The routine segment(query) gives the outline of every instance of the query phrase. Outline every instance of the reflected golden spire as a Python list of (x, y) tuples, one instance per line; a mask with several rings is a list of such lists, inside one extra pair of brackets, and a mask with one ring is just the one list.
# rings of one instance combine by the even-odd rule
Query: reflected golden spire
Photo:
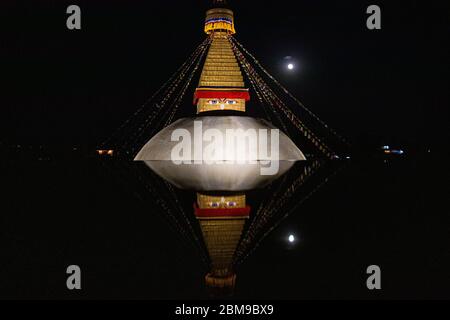
[(197, 202), (194, 206), (196, 216), (199, 221), (203, 236), (211, 261), (211, 270), (205, 277), (206, 285), (214, 294), (221, 293), (233, 293), (236, 277), (232, 267), (233, 257), (242, 234), (244, 225), (250, 213), (250, 207), (246, 205), (246, 199), (244, 193), (224, 194), (197, 193)]

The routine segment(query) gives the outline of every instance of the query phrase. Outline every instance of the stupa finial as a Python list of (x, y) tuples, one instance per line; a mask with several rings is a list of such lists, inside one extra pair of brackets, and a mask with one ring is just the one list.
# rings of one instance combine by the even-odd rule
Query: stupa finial
[(209, 34), (216, 32), (225, 32), (229, 34), (234, 34), (236, 33), (234, 25), (234, 16), (233, 11), (227, 8), (227, 4), (225, 0), (214, 0), (212, 8), (206, 12), (205, 26), (204, 31)]

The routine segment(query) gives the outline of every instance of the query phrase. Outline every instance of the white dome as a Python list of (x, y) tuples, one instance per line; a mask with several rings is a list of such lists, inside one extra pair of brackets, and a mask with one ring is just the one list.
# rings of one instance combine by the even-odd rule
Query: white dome
[[(276, 128), (264, 119), (258, 119), (249, 117), (237, 116), (204, 116), (193, 118), (184, 118), (180, 119), (163, 129), (145, 144), (136, 156), (134, 160), (138, 161), (159, 160), (173, 160), (171, 154), (173, 149), (180, 141), (171, 141), (172, 133), (178, 129), (186, 129), (193, 138), (194, 136), (194, 130), (195, 122), (201, 121), (203, 132), (210, 129), (215, 129), (220, 131), (225, 138), (229, 129), (236, 130), (241, 129), (245, 131), (252, 128), (258, 132), (261, 129), (271, 130)], [(292, 161), (303, 160), (307, 160), (303, 154), (291, 140), (288, 136), (286, 136), (283, 132), (279, 131), (279, 137), (278, 160), (288, 160)], [(259, 149), (254, 152), (250, 152), (247, 147), (245, 154), (235, 154), (235, 158), (228, 158), (228, 150), (224, 144), (222, 153), (225, 159), (215, 159), (218, 160), (237, 160), (237, 158), (248, 160), (268, 160), (264, 157), (260, 157), (261, 153)], [(267, 136), (268, 151), (271, 147), (271, 137), (269, 133)], [(194, 143), (192, 143), (191, 156), (193, 157), (189, 160), (194, 160)], [(211, 142), (203, 142), (203, 149), (205, 150)], [(208, 161), (207, 156), (202, 158)], [(258, 157), (252, 157), (256, 153)]]
[[(276, 128), (263, 119), (235, 116), (204, 116), (206, 117), (186, 118), (180, 119), (162, 130), (149, 141), (140, 151), (135, 158), (135, 161), (144, 161), (155, 173), (180, 188), (202, 191), (241, 191), (254, 189), (266, 185), (286, 172), (297, 160), (306, 160), (305, 156), (283, 132), (278, 131), (278, 138), (277, 159), (271, 158), (273, 154), (270, 130)], [(183, 163), (173, 162), (173, 149), (181, 142), (178, 140), (172, 141), (172, 135), (175, 130), (180, 129), (193, 138), (196, 127), (198, 133), (198, 121), (201, 121), (202, 133), (209, 129), (214, 129), (225, 137), (229, 129), (242, 129), (245, 133), (249, 128), (257, 132), (261, 129), (266, 132), (267, 142), (266, 150), (270, 156), (265, 156), (260, 152), (259, 141), (253, 145), (249, 142), (244, 149), (234, 150), (230, 158), (229, 148), (224, 144), (219, 145), (222, 149), (219, 158), (213, 158), (205, 152), (200, 153), (203, 161), (196, 162), (194, 142), (187, 153), (188, 157), (183, 159)], [(207, 149), (209, 145), (214, 140), (202, 139), (203, 150)], [(269, 167), (273, 169), (269, 174), (263, 172)], [(185, 159), (193, 161), (186, 163)], [(206, 163), (209, 159), (213, 163)]]

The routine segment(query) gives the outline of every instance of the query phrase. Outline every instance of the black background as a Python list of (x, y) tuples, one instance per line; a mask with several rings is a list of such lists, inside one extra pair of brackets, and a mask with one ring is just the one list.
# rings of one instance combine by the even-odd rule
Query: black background
[[(446, 200), (448, 170), (443, 155), (448, 145), (448, 1), (377, 1), (382, 10), (382, 30), (371, 31), (366, 28), (366, 7), (373, 2), (357, 1), (244, 1), (231, 2), (236, 16), (237, 37), (271, 71), (317, 114), (358, 146), (386, 143), (412, 150), (432, 150), (432, 158), (412, 158), (388, 164), (376, 160), (358, 163), (329, 183), (320, 194), (306, 203), (273, 234), (238, 271), (237, 297), (274, 299), (319, 298), (446, 298), (450, 297), (449, 221)], [(2, 143), (53, 147), (94, 146), (108, 136), (168, 78), (203, 39), (202, 26), (207, 1), (56, 1), (2, 1), (1, 16), (2, 110), (1, 117)], [(2, 166), (3, 202), (0, 298), (203, 298), (202, 278), (205, 272), (194, 252), (184, 245), (156, 207), (139, 199), (131, 188), (96, 161), (81, 160), (62, 162), (12, 162)], [(83, 291), (70, 293), (65, 286), (65, 268), (70, 264), (79, 264), (83, 271)], [(368, 291), (365, 286), (365, 268), (370, 264), (379, 264), (383, 271), (383, 291)], [(82, 9), (82, 31), (71, 31), (66, 28), (66, 6), (77, 3)], [(301, 234), (304, 241), (294, 250), (288, 250), (283, 239), (290, 232)], [(290, 55), (298, 61), (299, 72), (287, 73), (282, 58)]]

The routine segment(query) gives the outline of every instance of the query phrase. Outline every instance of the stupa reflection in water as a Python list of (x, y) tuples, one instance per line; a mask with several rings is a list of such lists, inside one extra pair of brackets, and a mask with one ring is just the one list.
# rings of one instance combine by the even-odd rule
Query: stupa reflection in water
[[(286, 217), (298, 211), (298, 206), (312, 195), (342, 165), (338, 162), (328, 162), (319, 160), (291, 162), (291, 168), (281, 176), (272, 176), (269, 182), (267, 178), (259, 181), (261, 175), (257, 173), (250, 189), (239, 190), (239, 182), (225, 184), (223, 189), (218, 189), (216, 180), (214, 188), (197, 190), (190, 188), (189, 175), (185, 175), (188, 186), (179, 185), (183, 182), (179, 177), (177, 188), (165, 180), (163, 174), (148, 169), (148, 163), (138, 163), (126, 165), (128, 169), (146, 187), (141, 190), (146, 196), (151, 192), (152, 207), (155, 200), (168, 216), (169, 223), (176, 225), (176, 232), (180, 234), (180, 239), (185, 239), (199, 251), (199, 257), (203, 258), (208, 270), (205, 274), (204, 283), (209, 294), (214, 297), (233, 295), (240, 265), (245, 262), (247, 257), (252, 254), (269, 234), (283, 222)], [(237, 172), (246, 168), (236, 164), (232, 170)], [(190, 173), (189, 165), (180, 165), (179, 172), (185, 169)], [(203, 182), (204, 186), (211, 183), (206, 175)], [(159, 161), (161, 167), (165, 162), (171, 167), (170, 161)], [(191, 203), (186, 203), (186, 198), (194, 199)], [(209, 165), (199, 165), (199, 170)], [(180, 202), (180, 195), (185, 201)], [(190, 192), (192, 197), (186, 197)]]
[[(215, 153), (223, 157), (210, 159), (204, 152), (213, 141), (206, 142), (200, 137), (202, 145), (200, 159), (195, 158), (196, 146), (191, 142), (187, 157), (183, 158), (185, 164), (175, 164), (173, 160), (173, 150), (179, 142), (174, 140), (172, 136), (177, 129), (185, 130), (192, 138), (196, 134), (195, 121), (201, 125), (201, 135), (209, 129), (218, 130), (223, 137), (231, 130), (241, 130), (241, 136), (233, 137), (233, 147), (246, 138), (245, 133), (253, 130), (267, 133), (275, 127), (266, 121), (240, 115), (227, 116), (220, 114), (225, 111), (233, 111), (237, 113), (245, 113), (246, 103), (250, 98), (249, 90), (244, 87), (244, 80), (228, 36), (234, 32), (233, 14), (229, 9), (215, 8), (207, 12), (205, 30), (210, 36), (211, 43), (206, 58), (198, 87), (195, 91), (194, 98), (199, 116), (195, 118), (183, 118), (173, 123), (154, 136), (138, 153), (134, 160), (143, 161), (160, 176), (179, 187), (198, 190), (194, 210), (195, 215), (198, 220), (211, 264), (210, 272), (205, 276), (206, 284), (211, 290), (232, 291), (235, 285), (236, 276), (233, 267), (233, 258), (251, 209), (247, 204), (244, 190), (250, 190), (267, 183), (281, 175), (296, 161), (305, 159), (304, 155), (283, 132), (277, 144), (277, 156), (276, 173), (271, 175), (261, 175), (263, 165), (258, 141), (252, 146), (249, 136), (248, 143), (240, 152), (234, 148), (230, 153), (230, 146), (222, 141)], [(270, 151), (273, 142), (270, 135), (266, 145)], [(250, 153), (252, 148), (257, 152)], [(278, 160), (282, 161), (281, 169)], [(236, 163), (239, 157), (240, 164)]]
[[(325, 159), (336, 159), (336, 155), (325, 141), (330, 135), (330, 128), (308, 110), (270, 75), (250, 53), (233, 37), (235, 33), (234, 15), (224, 1), (215, 0), (212, 8), (207, 11), (204, 30), (208, 37), (194, 52), (171, 79), (154, 95), (149, 103), (137, 111), (121, 130), (116, 147), (118, 153), (143, 163), (168, 183), (167, 188), (175, 198), (176, 192), (171, 185), (196, 192), (196, 199), (192, 209), (201, 231), (201, 237), (207, 252), (210, 268), (205, 278), (207, 287), (218, 295), (233, 292), (236, 279), (235, 268), (272, 229), (302, 201), (311, 194), (303, 186), (323, 163)], [(194, 110), (184, 103), (183, 99), (198, 71), (202, 70), (197, 87), (193, 88), (197, 116), (182, 117), (173, 122), (176, 115), (184, 111), (179, 106), (186, 106), (184, 110)], [(247, 192), (258, 188), (268, 188), (270, 196), (264, 198), (256, 209), (248, 205)], [(255, 68), (259, 68), (279, 89), (272, 89)], [(313, 123), (326, 130), (321, 135), (311, 129)], [(288, 104), (293, 103), (303, 111), (301, 118)], [(185, 139), (190, 141), (181, 151), (174, 152)], [(157, 195), (160, 190), (156, 190), (148, 180), (148, 190), (152, 190)], [(250, 85), (255, 103), (250, 102), (250, 92), (246, 84)], [(324, 179), (315, 181), (319, 186)], [(285, 174), (296, 168), (293, 174)]]

